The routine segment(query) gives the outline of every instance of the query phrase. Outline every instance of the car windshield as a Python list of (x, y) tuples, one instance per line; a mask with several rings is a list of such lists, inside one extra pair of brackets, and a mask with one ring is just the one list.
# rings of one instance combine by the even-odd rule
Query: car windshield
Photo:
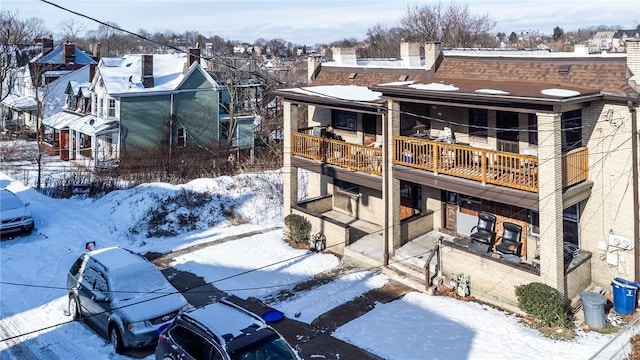
[(9, 194), (3, 194), (1, 200), (1, 209), (5, 210), (21, 208), (23, 207), (23, 204), (20, 199), (16, 196)]
[(137, 267), (134, 272), (129, 269), (125, 271), (120, 271), (113, 275), (114, 300), (125, 301), (133, 298), (145, 296), (145, 294), (164, 290), (171, 291), (169, 284), (165, 277), (156, 269), (152, 267), (146, 267), (142, 268)]
[(230, 354), (232, 360), (260, 360), (264, 359), (277, 360), (287, 360), (298, 359), (285, 341), (273, 332), (271, 335), (262, 338), (237, 349)]

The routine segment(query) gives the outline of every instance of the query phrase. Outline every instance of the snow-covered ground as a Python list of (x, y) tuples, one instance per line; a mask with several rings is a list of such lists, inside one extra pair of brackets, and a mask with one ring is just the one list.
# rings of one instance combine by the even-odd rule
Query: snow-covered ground
[[(172, 265), (181, 270), (193, 272), (218, 288), (243, 298), (276, 299), (273, 295), (317, 274), (340, 266), (338, 259), (330, 254), (318, 254), (289, 247), (283, 241), (282, 225), (281, 174), (277, 172), (198, 180), (178, 186), (161, 183), (144, 184), (129, 190), (115, 191), (97, 199), (87, 198), (55, 199), (47, 197), (0, 171), (0, 186), (9, 188), (28, 202), (37, 226), (31, 235), (0, 242), (0, 331), (0, 359), (120, 359), (109, 344), (81, 322), (73, 322), (67, 314), (66, 275), (71, 264), (84, 250), (86, 241), (95, 241), (98, 247), (119, 245), (141, 253), (153, 251), (164, 253), (200, 243), (262, 229), (264, 233), (217, 244), (176, 258)], [(595, 332), (580, 333), (574, 341), (552, 341), (519, 323), (517, 318), (486, 306), (413, 292), (387, 304), (377, 304), (373, 310), (337, 329), (333, 335), (387, 359), (560, 359), (623, 358), (625, 353), (612, 354), (628, 341), (629, 335), (602, 335)], [(375, 271), (369, 270), (344, 275), (332, 282), (269, 305), (281, 310), (288, 316), (309, 323), (321, 314), (370, 290), (384, 285), (389, 279)], [(177, 206), (184, 197), (199, 199), (188, 206)], [(185, 218), (193, 225), (190, 231), (179, 231)], [(616, 343), (604, 353), (598, 352), (612, 340)], [(157, 233), (157, 227), (170, 237), (147, 236)], [(160, 219), (156, 228), (148, 221), (152, 216)]]

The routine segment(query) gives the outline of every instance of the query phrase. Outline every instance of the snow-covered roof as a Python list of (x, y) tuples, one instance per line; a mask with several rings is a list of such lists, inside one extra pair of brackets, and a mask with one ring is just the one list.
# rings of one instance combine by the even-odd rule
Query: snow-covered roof
[(59, 130), (64, 130), (68, 128), (70, 124), (78, 120), (84, 116), (82, 115), (64, 111), (55, 114), (51, 116), (47, 117), (42, 120), (43, 125)]
[[(179, 54), (157, 54), (153, 55), (153, 68), (154, 86), (145, 88), (142, 82), (142, 54), (137, 54), (125, 55), (119, 62), (115, 60), (105, 61), (102, 66), (98, 67), (94, 84), (96, 84), (97, 79), (101, 79), (107, 91), (110, 95), (126, 95), (141, 94), (155, 92), (165, 92), (174, 90), (178, 88), (182, 82), (190, 73), (185, 74), (183, 72), (187, 59), (186, 54), (181, 53)], [(192, 66), (190, 71), (197, 69), (215, 86), (217, 86), (214, 80), (200, 67), (199, 63), (195, 62)]]
[(66, 103), (67, 95), (66, 93), (67, 87), (72, 80), (79, 83), (85, 82), (89, 79), (90, 71), (90, 66), (85, 65), (81, 68), (70, 72), (43, 87), (42, 91), (40, 92), (43, 97), (43, 117), (49, 117), (60, 111)]
[[(52, 50), (41, 56), (32, 61), (40, 63), (57, 64), (61, 64), (65, 63), (63, 56), (63, 44), (57, 44)], [(78, 64), (96, 64), (97, 62), (89, 55), (75, 47), (74, 50), (75, 57), (73, 63)]]
[(69, 124), (69, 129), (80, 132), (84, 134), (95, 136), (113, 132), (116, 132), (119, 128), (119, 121), (98, 122), (98, 118), (93, 115), (88, 115), (83, 117), (76, 120)]
[(345, 85), (331, 85), (327, 86), (318, 86), (284, 89), (279, 91), (285, 92), (298, 93), (311, 96), (316, 96), (328, 98), (332, 98), (341, 100), (358, 101), (373, 102), (381, 99), (382, 93), (370, 90), (369, 88), (363, 86)]
[(13, 94), (9, 94), (6, 98), (2, 100), (2, 104), (12, 108), (24, 111), (29, 111), (37, 109), (37, 103), (34, 97), (26, 96), (18, 96)]

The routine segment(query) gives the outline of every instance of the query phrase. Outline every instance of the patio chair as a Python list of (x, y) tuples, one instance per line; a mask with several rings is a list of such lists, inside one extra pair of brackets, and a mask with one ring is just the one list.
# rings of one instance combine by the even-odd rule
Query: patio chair
[(496, 217), (490, 213), (481, 212), (478, 217), (478, 221), (477, 225), (472, 228), (470, 236), (473, 243), (480, 243), (484, 245), (483, 250), (490, 251), (494, 244), (495, 240), (495, 235)]
[(522, 234), (522, 227), (516, 224), (508, 222), (503, 222), (503, 232), (500, 238), (502, 242), (496, 245), (496, 250), (504, 255), (515, 255), (519, 257), (520, 255), (522, 244), (521, 236)]

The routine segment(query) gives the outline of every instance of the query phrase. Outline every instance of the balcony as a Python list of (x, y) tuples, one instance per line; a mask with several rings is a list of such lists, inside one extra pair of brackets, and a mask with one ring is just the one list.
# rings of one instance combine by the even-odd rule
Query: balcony
[[(538, 192), (539, 183), (538, 158), (534, 156), (478, 148), (467, 145), (455, 144), (395, 135), (393, 139), (393, 164), (471, 180), (501, 186), (532, 192)], [(368, 147), (301, 133), (293, 133), (292, 138), (292, 154), (342, 167), (375, 175), (382, 176), (382, 149)], [(563, 187), (569, 187), (588, 179), (588, 148), (580, 148), (563, 155), (562, 161), (563, 169)]]
[(315, 160), (353, 170), (380, 176), (382, 175), (382, 149), (353, 144), (338, 140), (331, 139), (300, 133), (294, 133), (292, 136), (292, 154), (310, 159)]

